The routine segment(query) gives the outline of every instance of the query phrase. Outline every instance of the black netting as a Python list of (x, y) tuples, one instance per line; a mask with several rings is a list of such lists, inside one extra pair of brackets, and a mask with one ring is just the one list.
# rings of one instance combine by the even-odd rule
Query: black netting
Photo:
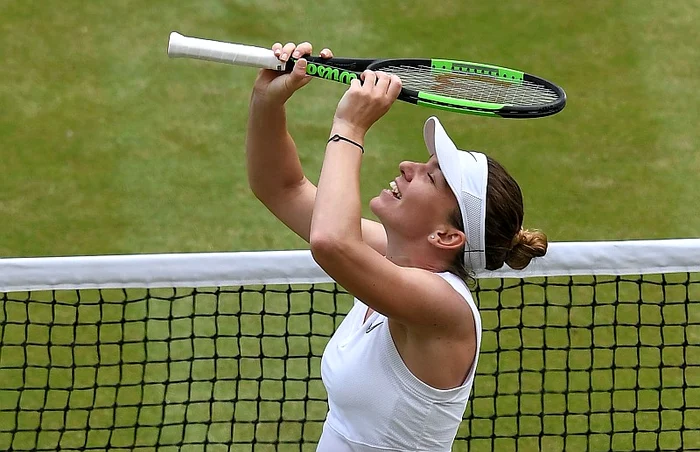
[[(0, 450), (149, 450), (314, 451), (326, 412), (325, 393), (320, 377), (320, 358), (326, 342), (352, 304), (352, 298), (332, 284), (227, 288), (95, 290), (11, 293), (1, 294), (0, 334)], [(539, 278), (528, 280), (481, 280), (475, 292), (481, 312), (484, 330), (477, 377), (454, 450), (587, 451), (688, 450), (700, 447), (700, 311), (693, 305), (700, 301), (700, 275), (676, 274), (632, 277)]]

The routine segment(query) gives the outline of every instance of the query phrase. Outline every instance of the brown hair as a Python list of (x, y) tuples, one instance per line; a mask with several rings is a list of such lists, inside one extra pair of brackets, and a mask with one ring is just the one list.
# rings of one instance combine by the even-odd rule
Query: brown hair
[[(496, 161), (488, 157), (488, 179), (486, 201), (485, 238), (486, 270), (496, 270), (502, 267), (504, 263), (517, 270), (525, 268), (534, 257), (544, 256), (547, 250), (547, 238), (545, 234), (537, 230), (522, 229), (523, 218), (524, 214), (522, 193), (517, 183), (507, 171)], [(471, 280), (472, 269), (465, 267), (464, 252), (460, 251), (448, 270), (466, 280)], [(451, 223), (464, 232), (464, 227), (460, 209), (456, 208), (450, 217)]]

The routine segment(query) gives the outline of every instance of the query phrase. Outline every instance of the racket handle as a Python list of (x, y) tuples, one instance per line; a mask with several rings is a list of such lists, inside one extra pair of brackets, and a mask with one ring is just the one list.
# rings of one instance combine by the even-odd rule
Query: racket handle
[(281, 71), (285, 70), (285, 64), (277, 58), (272, 50), (254, 46), (229, 43), (186, 36), (176, 32), (171, 32), (168, 45), (168, 56), (174, 59), (178, 57), (200, 59), (234, 65), (271, 69)]

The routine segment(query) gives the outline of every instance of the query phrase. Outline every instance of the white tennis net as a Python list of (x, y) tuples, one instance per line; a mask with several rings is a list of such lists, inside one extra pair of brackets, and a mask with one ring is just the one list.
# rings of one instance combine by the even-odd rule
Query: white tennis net
[[(350, 296), (315, 265), (308, 251), (263, 252), (0, 259), (0, 450), (290, 450), (314, 450), (326, 412), (325, 393), (320, 378), (320, 359), (324, 345), (353, 302)], [(700, 239), (551, 244), (547, 257), (536, 260), (524, 271), (504, 270), (479, 274), (475, 290), (484, 328), (481, 357), (472, 397), (453, 450), (689, 450), (700, 445), (700, 309)]]

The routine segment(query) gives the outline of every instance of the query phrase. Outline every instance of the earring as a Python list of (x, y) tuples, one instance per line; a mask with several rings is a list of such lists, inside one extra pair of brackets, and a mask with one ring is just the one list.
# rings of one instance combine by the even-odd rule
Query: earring
[(435, 239), (435, 236), (434, 235), (430, 235), (430, 239)]

